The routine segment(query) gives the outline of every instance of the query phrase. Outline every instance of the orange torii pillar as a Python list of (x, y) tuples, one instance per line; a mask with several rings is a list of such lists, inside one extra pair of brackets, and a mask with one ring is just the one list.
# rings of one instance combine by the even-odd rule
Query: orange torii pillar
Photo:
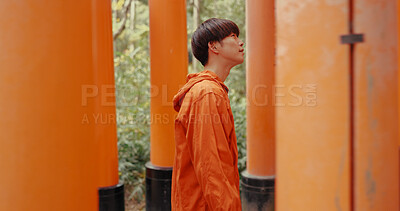
[(365, 38), (364, 42), (356, 45), (353, 52), (354, 56), (354, 73), (353, 77), (354, 83), (354, 106), (353, 171), (353, 210), (399, 210), (399, 171), (398, 148), (398, 122), (397, 118), (399, 110), (397, 96), (397, 77), (398, 71), (397, 60), (398, 48), (397, 43), (398, 37), (396, 0), (381, 0), (378, 5), (372, 0), (354, 1), (353, 0), (353, 34), (364, 34)]
[(276, 205), (278, 210), (399, 210), (398, 203), (399, 192), (398, 187), (398, 139), (397, 64), (397, 43), (396, 8), (395, 1), (385, 0), (377, 2), (372, 0), (350, 1), (331, 2), (321, 1), (277, 2), (277, 62), (276, 83), (288, 86), (298, 86), (294, 89), (281, 89), (281, 97), (278, 102), (283, 107), (277, 107), (277, 187)]
[(344, 0), (332, 5), (321, 1), (298, 1), (293, 4), (286, 1), (278, 1), (276, 5), (277, 45), (276, 83), (282, 86), (276, 90), (277, 100), (276, 114), (277, 158), (276, 210), (350, 210), (350, 114), (350, 103), (349, 46), (340, 43), (340, 35), (348, 33), (348, 1)]
[[(398, 106), (398, 146), (399, 162), (399, 166), (400, 164), (400, 107), (399, 109), (400, 103), (400, 55), (399, 51), (400, 47), (400, 0), (398, 0), (396, 1), (397, 5), (397, 48), (398, 49), (397, 56), (397, 60), (398, 64), (397, 69), (397, 86), (398, 94), (397, 92), (398, 102), (397, 100)], [(399, 192), (400, 192), (400, 165), (399, 167), (399, 177), (398, 175), (399, 181)], [(399, 197), (399, 207), (400, 207), (400, 198)], [(399, 196), (400, 197), (400, 193), (399, 195)]]
[[(397, 56), (398, 61), (397, 59), (398, 65), (397, 70), (397, 82), (398, 82), (397, 86), (398, 92), (397, 96), (398, 98), (398, 106), (400, 106), (400, 51), (399, 53), (400, 47), (400, 0), (398, 0), (396, 1), (397, 5), (397, 48), (398, 49)], [(399, 177), (398, 175), (399, 181), (399, 198), (400, 196), (400, 109), (399, 107), (398, 114), (398, 145), (399, 163)], [(400, 206), (400, 197), (399, 199), (399, 208)]]
[(149, 0), (150, 18), (150, 45), (151, 77), (151, 133), (150, 139), (151, 143), (150, 160), (146, 165), (146, 210), (171, 210), (171, 205), (170, 200), (172, 169), (175, 151), (174, 128), (174, 122), (176, 114), (173, 108), (172, 99), (177, 92), (180, 86), (184, 85), (188, 66), (187, 40), (186, 23), (186, 4), (185, 0)]
[(113, 62), (111, 20), (111, 9), (109, 1), (54, 1), (46, 2), (34, 0), (0, 1), (0, 8), (0, 61), (1, 65), (0, 78), (0, 170), (0, 210), (31, 210), (36, 211), (51, 210), (124, 210), (123, 186), (118, 184), (117, 137), (116, 133)]
[(246, 34), (247, 42), (246, 40), (247, 84), (247, 168), (242, 174), (241, 187), (242, 185), (242, 205), (244, 210), (272, 210), (274, 206), (275, 163), (275, 114), (272, 93), (274, 85), (275, 67), (275, 28), (274, 1), (246, 1), (246, 23), (247, 27)]

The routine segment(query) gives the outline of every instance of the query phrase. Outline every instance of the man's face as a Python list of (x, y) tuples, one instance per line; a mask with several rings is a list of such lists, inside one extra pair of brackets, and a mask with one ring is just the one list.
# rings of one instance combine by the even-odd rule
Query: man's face
[(238, 38), (236, 34), (232, 33), (228, 36), (223, 39), (220, 43), (219, 50), (220, 56), (221, 56), (228, 61), (231, 61), (234, 66), (243, 63), (244, 59), (244, 50), (243, 46), (244, 44), (242, 40)]

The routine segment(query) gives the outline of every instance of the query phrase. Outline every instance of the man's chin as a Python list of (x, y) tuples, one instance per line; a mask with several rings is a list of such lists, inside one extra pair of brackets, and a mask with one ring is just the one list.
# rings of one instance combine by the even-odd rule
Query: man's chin
[(234, 63), (237, 63), (232, 67), (242, 64), (244, 62), (244, 58), (240, 60), (238, 60)]

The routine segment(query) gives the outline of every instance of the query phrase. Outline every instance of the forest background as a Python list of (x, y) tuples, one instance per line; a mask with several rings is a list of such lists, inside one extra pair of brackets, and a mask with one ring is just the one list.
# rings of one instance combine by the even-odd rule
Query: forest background
[[(112, 14), (114, 49), (114, 58), (116, 93), (118, 146), (119, 154), (119, 170), (120, 182), (125, 183), (125, 194), (126, 210), (140, 210), (144, 208), (145, 190), (145, 164), (150, 158), (150, 82), (149, 29), (149, 13), (148, 0), (112, 0)], [(204, 69), (200, 63), (194, 59), (191, 53), (190, 42), (191, 35), (199, 24), (211, 17), (230, 19), (240, 27), (240, 38), (245, 42), (245, 0), (186, 0), (187, 12), (187, 30), (188, 38), (187, 42), (189, 57), (188, 73), (198, 72)], [(233, 68), (225, 83), (229, 88), (229, 96), (235, 121), (235, 126), (238, 143), (239, 158), (238, 165), (240, 173), (246, 168), (246, 85), (245, 62)]]

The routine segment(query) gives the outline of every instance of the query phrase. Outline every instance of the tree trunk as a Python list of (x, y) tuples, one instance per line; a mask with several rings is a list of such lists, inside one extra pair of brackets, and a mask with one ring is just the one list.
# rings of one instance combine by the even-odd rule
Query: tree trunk
[[(133, 33), (135, 29), (136, 19), (136, 0), (133, 0), (132, 4), (131, 2), (130, 15), (130, 28)], [(133, 51), (135, 47), (133, 40), (132, 42), (131, 40), (130, 47), (132, 50)]]

